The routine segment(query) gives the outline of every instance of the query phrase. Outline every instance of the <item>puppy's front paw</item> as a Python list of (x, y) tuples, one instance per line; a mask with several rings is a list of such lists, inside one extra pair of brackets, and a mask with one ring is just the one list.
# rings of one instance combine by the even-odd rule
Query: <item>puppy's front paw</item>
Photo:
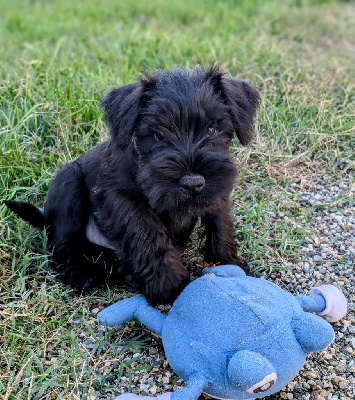
[(188, 273), (181, 263), (180, 265), (175, 264), (162, 266), (159, 270), (153, 271), (152, 275), (148, 276), (141, 284), (141, 290), (145, 297), (152, 305), (161, 304), (172, 304), (183, 290), (190, 282), (190, 278)]

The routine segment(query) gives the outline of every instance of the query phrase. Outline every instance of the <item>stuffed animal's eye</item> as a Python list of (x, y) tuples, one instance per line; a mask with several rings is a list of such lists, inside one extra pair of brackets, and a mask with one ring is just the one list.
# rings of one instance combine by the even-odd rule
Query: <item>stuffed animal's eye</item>
[(264, 379), (246, 390), (249, 393), (259, 393), (267, 391), (271, 386), (273, 386), (277, 379), (277, 376), (275, 372), (274, 372), (264, 377)]
[(163, 133), (161, 132), (156, 132), (154, 136), (156, 140), (161, 141), (165, 140), (165, 137)]

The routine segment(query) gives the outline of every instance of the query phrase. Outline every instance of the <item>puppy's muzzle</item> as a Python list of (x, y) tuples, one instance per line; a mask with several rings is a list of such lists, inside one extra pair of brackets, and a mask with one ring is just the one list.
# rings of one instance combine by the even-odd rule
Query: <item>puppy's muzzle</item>
[(193, 175), (186, 175), (182, 177), (179, 181), (179, 186), (180, 186), (185, 189), (187, 189), (193, 192), (200, 193), (203, 188), (205, 185), (205, 181), (204, 177), (200, 175), (195, 174)]

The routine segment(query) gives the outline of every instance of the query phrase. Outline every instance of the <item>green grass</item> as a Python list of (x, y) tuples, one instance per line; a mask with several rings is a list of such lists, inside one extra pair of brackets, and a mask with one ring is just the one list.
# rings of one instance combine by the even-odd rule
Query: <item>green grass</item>
[[(133, 81), (141, 71), (182, 66), (206, 65), (216, 59), (225, 71), (248, 80), (262, 91), (263, 102), (256, 126), (256, 139), (253, 146), (244, 149), (235, 144), (233, 150), (240, 172), (234, 193), (236, 232), (242, 251), (256, 271), (263, 272), (283, 267), (300, 256), (298, 250), (305, 234), (302, 224), (308, 210), (300, 207), (287, 189), (291, 182), (311, 175), (350, 176), (354, 168), (354, 122), (355, 4), (350, 2), (293, 0), (282, 1), (270, 0), (197, 0), (87, 1), (38, 1), (2, 0), (0, 4), (0, 199), (17, 199), (42, 205), (50, 182), (58, 167), (82, 154), (108, 137), (98, 104), (100, 98), (113, 86)], [(138, 367), (124, 359), (135, 353), (144, 354), (144, 346), (155, 341), (154, 336), (132, 324), (123, 338), (114, 331), (99, 331), (96, 325), (97, 308), (110, 303), (126, 293), (122, 290), (101, 288), (87, 296), (75, 296), (69, 289), (56, 281), (49, 268), (45, 237), (9, 213), (0, 204), (0, 394), (5, 399), (75, 399), (112, 397), (122, 374), (131, 378)], [(196, 254), (191, 254), (192, 261), (199, 260)]]

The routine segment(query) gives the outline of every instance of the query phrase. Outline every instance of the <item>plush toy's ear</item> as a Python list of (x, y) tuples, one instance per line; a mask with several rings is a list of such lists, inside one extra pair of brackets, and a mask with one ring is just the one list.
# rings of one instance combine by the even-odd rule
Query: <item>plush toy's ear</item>
[(212, 267), (207, 267), (202, 270), (201, 274), (204, 275), (210, 275), (210, 274), (214, 275), (218, 277), (245, 277), (246, 273), (238, 266), (234, 265), (218, 265), (220, 266)]
[(267, 391), (273, 386), (277, 379), (277, 375), (275, 369), (267, 359), (257, 352), (246, 350), (240, 350), (233, 355), (228, 364), (228, 377), (234, 386), (249, 393), (259, 393)]
[(257, 90), (244, 81), (223, 76), (220, 80), (219, 89), (221, 95), (224, 100), (230, 107), (230, 113), (236, 134), (242, 145), (246, 145), (251, 142), (253, 135), (253, 127), (255, 115), (260, 103), (260, 96)]
[(104, 99), (100, 102), (100, 106), (104, 108), (104, 112), (105, 118), (110, 128), (112, 137), (122, 146), (126, 146), (130, 143), (135, 127), (147, 99), (147, 93), (155, 86), (155, 77), (147, 76), (138, 82), (125, 85), (111, 90)]
[(293, 331), (298, 342), (305, 352), (320, 351), (328, 347), (334, 338), (334, 331), (331, 325), (320, 317), (310, 313), (301, 311), (303, 312), (295, 312), (291, 322)]

